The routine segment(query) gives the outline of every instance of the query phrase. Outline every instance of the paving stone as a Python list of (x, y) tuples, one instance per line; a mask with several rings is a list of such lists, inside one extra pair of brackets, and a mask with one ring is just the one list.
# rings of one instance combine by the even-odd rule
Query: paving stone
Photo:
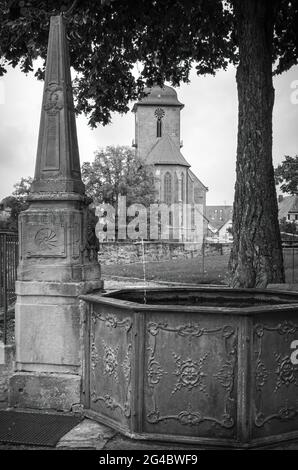
[(111, 439), (116, 433), (111, 429), (103, 425), (89, 419), (85, 419), (62, 438), (60, 440), (56, 447), (62, 449), (92, 449), (99, 450), (103, 449), (107, 441)]

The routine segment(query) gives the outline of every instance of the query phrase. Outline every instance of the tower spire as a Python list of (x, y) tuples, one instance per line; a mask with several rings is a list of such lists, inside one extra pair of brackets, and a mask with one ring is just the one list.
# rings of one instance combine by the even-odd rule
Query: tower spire
[(64, 193), (73, 193), (84, 194), (84, 186), (81, 179), (80, 162), (76, 128), (75, 114), (73, 100), (68, 47), (66, 37), (64, 18), (60, 16), (51, 16), (44, 88), (36, 163), (31, 199), (36, 199), (50, 193), (52, 199), (54, 192), (58, 200)]

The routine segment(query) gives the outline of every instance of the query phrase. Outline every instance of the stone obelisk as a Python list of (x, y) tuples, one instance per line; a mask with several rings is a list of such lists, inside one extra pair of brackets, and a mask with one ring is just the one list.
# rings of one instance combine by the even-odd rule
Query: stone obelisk
[(88, 209), (84, 186), (81, 179), (80, 165), (70, 71), (69, 56), (63, 15), (51, 17), (46, 69), (35, 174), (31, 192), (29, 209), (21, 214), (19, 227), (20, 239), (20, 262), (18, 272), (16, 314), (16, 370), (10, 382), (10, 406), (70, 410), (73, 405), (81, 402), (83, 346), (82, 323), (78, 295), (101, 288), (100, 269), (87, 237), (87, 219)]

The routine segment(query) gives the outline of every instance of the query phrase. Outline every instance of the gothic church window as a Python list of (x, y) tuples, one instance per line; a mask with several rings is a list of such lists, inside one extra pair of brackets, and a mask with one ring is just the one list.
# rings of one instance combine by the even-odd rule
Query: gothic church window
[(168, 172), (167, 172), (164, 177), (164, 199), (166, 204), (171, 204), (172, 202), (172, 177), (170, 173)]
[(191, 227), (194, 228), (195, 226), (195, 209), (193, 206), (191, 209)]
[(181, 179), (181, 200), (184, 201), (185, 187), (185, 179), (184, 174), (182, 174)]
[(175, 171), (175, 187), (174, 191), (175, 197), (175, 202), (178, 202), (179, 200), (179, 182), (178, 177)]

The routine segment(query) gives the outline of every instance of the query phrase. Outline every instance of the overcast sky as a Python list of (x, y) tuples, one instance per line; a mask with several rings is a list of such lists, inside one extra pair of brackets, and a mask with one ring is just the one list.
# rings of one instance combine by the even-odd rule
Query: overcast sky
[[(230, 67), (227, 72), (220, 72), (214, 77), (199, 77), (193, 72), (191, 76), (191, 83), (177, 88), (178, 98), (185, 106), (181, 113), (181, 135), (184, 145), (181, 151), (191, 165), (194, 172), (209, 189), (207, 196), (207, 204), (232, 204), (234, 191), (237, 129), (237, 94), (234, 68)], [(31, 75), (26, 76), (17, 69), (11, 69), (0, 81), (0, 200), (12, 192), (14, 184), (23, 176), (33, 176), (36, 153), (43, 83), (38, 81)], [(291, 103), (291, 83), (298, 79), (298, 67), (293, 67), (290, 71), (274, 79), (276, 94), (274, 113), (274, 135), (273, 156), (275, 165), (281, 161), (285, 155), (294, 155), (298, 153), (298, 104)], [(108, 126), (101, 126), (94, 130), (89, 129), (85, 116), (78, 117), (77, 124), (81, 161), (92, 161), (95, 149), (109, 145), (130, 145), (134, 136), (134, 125), (133, 112), (122, 116), (114, 113), (112, 123)]]

